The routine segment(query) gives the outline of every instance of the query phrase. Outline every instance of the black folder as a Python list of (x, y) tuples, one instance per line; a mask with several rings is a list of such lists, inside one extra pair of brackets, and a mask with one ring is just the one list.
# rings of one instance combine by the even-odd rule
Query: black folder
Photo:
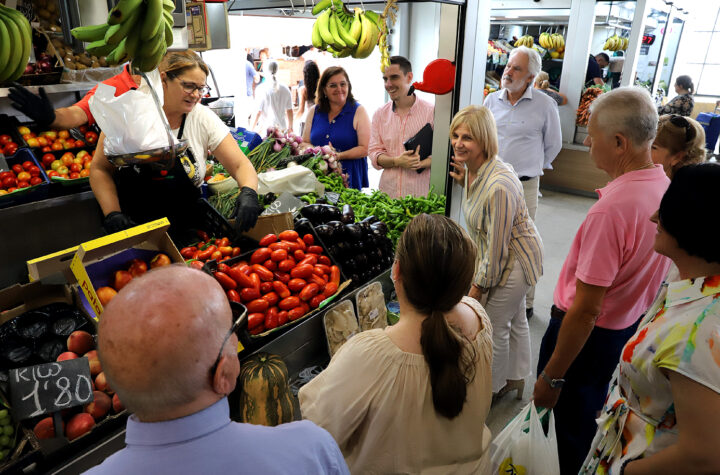
[[(433, 133), (433, 129), (430, 123), (426, 123), (414, 136), (407, 140), (404, 144), (405, 149), (414, 151), (418, 146), (420, 146), (419, 154), (421, 161), (431, 155), (432, 151)], [(416, 173), (421, 173), (425, 168), (419, 168)]]

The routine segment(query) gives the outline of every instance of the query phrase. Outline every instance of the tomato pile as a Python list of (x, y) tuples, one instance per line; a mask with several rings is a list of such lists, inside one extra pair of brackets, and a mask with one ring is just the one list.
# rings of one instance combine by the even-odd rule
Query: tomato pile
[(48, 177), (59, 177), (69, 179), (88, 177), (90, 173), (90, 168), (93, 157), (94, 156), (85, 150), (80, 150), (77, 154), (67, 151), (59, 159), (52, 153), (47, 153), (43, 154), (41, 161), (46, 171)]
[(7, 156), (14, 155), (19, 147), (17, 143), (13, 141), (11, 136), (3, 133), (0, 137), (0, 152)]
[(216, 260), (220, 262), (230, 258), (239, 256), (241, 253), (241, 248), (232, 245), (228, 237), (216, 238), (210, 238), (206, 232), (202, 231), (196, 231), (201, 241), (194, 245), (182, 248), (180, 251), (181, 256), (193, 267), (198, 269), (202, 269), (205, 262), (209, 260)]
[(241, 261), (231, 266), (220, 262), (214, 276), (226, 291), (229, 300), (243, 303), (248, 309), (248, 331), (253, 335), (282, 326), (290, 321), (297, 320), (319, 306), (324, 300), (336, 293), (340, 284), (340, 269), (333, 265), (321, 246), (315, 245), (314, 237), (308, 233), (301, 238), (295, 230), (287, 230), (278, 235), (269, 234), (261, 239), (259, 243), (260, 247), (251, 254), (249, 262)]
[(84, 147), (88, 145), (93, 146), (97, 143), (98, 135), (95, 131), (89, 129), (87, 125), (82, 125), (77, 128), (84, 136), (84, 140), (76, 140), (72, 138), (68, 130), (57, 130), (53, 129), (41, 132), (39, 135), (32, 131), (26, 126), (21, 126), (17, 128), (18, 132), (27, 143), (29, 147), (36, 148), (40, 148), (44, 153), (53, 151), (66, 150), (72, 148)]
[(40, 184), (43, 180), (41, 173), (40, 168), (31, 161), (28, 160), (21, 164), (16, 164), (12, 166), (10, 171), (4, 171), (0, 172), (0, 195), (8, 194), (20, 189)]

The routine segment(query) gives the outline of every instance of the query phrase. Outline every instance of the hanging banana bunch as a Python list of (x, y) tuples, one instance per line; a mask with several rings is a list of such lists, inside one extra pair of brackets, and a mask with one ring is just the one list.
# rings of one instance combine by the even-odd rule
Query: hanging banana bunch
[(515, 42), (514, 45), (515, 47), (524, 46), (529, 47), (527, 48), (532, 48), (534, 44), (534, 40), (532, 36), (530, 35), (524, 35)]
[(9, 8), (0, 4), (0, 82), (7, 81), (13, 81), (19, 78), (24, 72), (28, 64), (32, 47), (32, 31), (29, 22), (20, 11), (13, 8)]
[(611, 51), (618, 51), (622, 50), (623, 51), (627, 50), (628, 44), (629, 41), (627, 37), (620, 37), (616, 34), (607, 39), (603, 47), (604, 50)]
[(72, 30), (73, 37), (89, 43), (86, 48), (88, 53), (98, 56), (106, 56), (107, 63), (113, 65), (132, 59), (132, 66), (146, 72), (156, 69), (173, 40), (172, 27), (174, 23), (172, 13), (175, 7), (173, 0), (121, 0), (110, 12), (107, 22), (103, 24), (79, 27)]
[(312, 43), (314, 47), (332, 53), (334, 57), (339, 58), (351, 56), (360, 59), (367, 58), (378, 44), (385, 25), (384, 19), (377, 13), (373, 11), (356, 8), (351, 12), (340, 0), (322, 0), (313, 6), (312, 15), (319, 15), (313, 26), (312, 35)]
[(565, 46), (565, 42), (564, 38), (561, 34), (557, 33), (550, 34), (546, 32), (540, 34), (538, 41), (539, 45), (544, 48), (550, 50), (554, 50), (559, 52), (564, 51)]

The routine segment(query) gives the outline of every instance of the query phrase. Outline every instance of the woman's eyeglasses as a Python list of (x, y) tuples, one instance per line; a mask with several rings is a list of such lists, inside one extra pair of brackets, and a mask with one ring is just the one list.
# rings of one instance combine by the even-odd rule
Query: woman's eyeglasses
[(199, 86), (193, 83), (184, 81), (178, 79), (180, 83), (181, 87), (185, 93), (189, 94), (193, 94), (197, 90), (200, 94), (201, 97), (208, 93), (212, 89), (206, 85)]
[(669, 120), (671, 124), (677, 127), (685, 128), (685, 143), (689, 142), (695, 138), (696, 134), (695, 129), (685, 117), (675, 114), (670, 116)]

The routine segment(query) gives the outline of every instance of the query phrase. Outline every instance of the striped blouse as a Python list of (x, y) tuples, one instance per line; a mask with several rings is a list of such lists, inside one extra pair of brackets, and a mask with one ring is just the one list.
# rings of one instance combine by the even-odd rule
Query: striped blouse
[(477, 178), (468, 186), (466, 172), (464, 192), (463, 211), (470, 235), (478, 247), (478, 259), (475, 272), (475, 284), (480, 287), (489, 288), (505, 284), (512, 269), (513, 262), (516, 258), (522, 267), (526, 282), (530, 285), (534, 285), (542, 273), (543, 247), (541, 239), (533, 222), (529, 216), (523, 197), (523, 188), (512, 167), (497, 157), (486, 162), (479, 168)]

